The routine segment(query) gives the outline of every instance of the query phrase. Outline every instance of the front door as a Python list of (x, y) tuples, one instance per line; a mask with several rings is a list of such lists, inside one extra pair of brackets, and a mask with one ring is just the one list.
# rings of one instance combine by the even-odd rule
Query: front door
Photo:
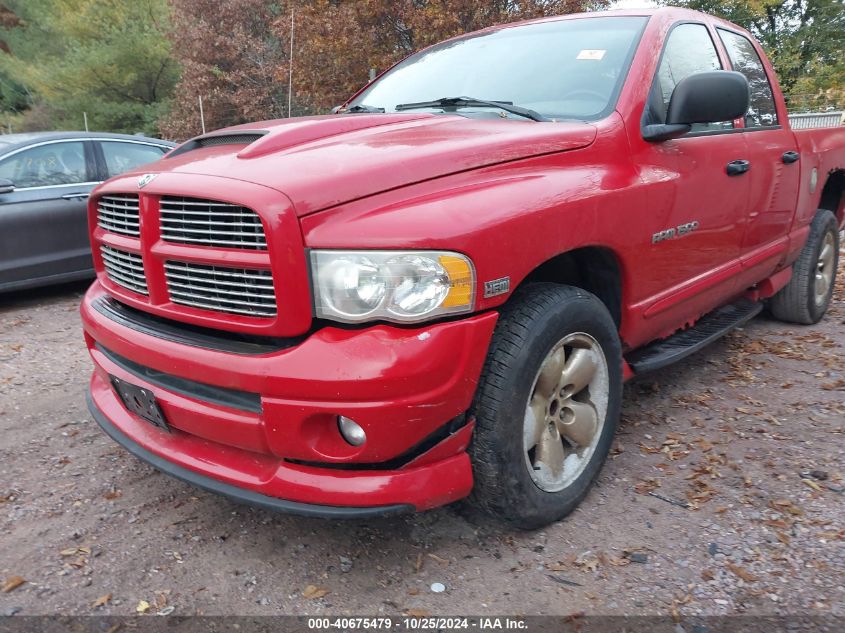
[[(663, 142), (646, 142), (639, 136), (632, 139), (633, 156), (647, 191), (647, 221), (641, 229), (643, 236), (642, 257), (649, 262), (651, 273), (647, 279), (638, 279), (638, 297), (633, 297), (635, 313), (642, 319), (642, 329), (654, 337), (666, 335), (731, 299), (736, 290), (736, 276), (739, 266), (742, 219), (748, 204), (749, 174), (728, 169), (728, 164), (747, 159), (747, 145), (743, 134), (735, 132), (733, 121), (714, 124), (696, 124), (686, 136)], [(693, 74), (723, 68), (708, 27), (699, 23), (679, 23), (670, 30), (643, 117), (643, 125), (664, 123), (669, 100), (677, 83)]]
[(0, 178), (9, 180), (16, 186), (13, 192), (0, 195), (0, 287), (14, 287), (30, 281), (69, 277), (92, 268), (87, 222), (87, 199), (96, 179), (90, 142), (78, 140), (49, 142), (21, 150), (0, 160)]

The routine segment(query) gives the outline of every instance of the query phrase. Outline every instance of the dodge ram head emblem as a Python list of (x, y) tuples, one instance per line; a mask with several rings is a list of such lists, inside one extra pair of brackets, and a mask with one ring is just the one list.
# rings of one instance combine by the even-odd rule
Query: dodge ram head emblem
[(150, 173), (141, 175), (138, 180), (138, 185), (139, 189), (142, 188), (151, 182), (156, 176), (156, 174), (151, 174)]

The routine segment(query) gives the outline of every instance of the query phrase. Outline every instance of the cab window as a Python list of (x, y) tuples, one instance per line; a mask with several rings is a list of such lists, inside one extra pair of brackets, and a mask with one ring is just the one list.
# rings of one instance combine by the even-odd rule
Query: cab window
[(750, 96), (749, 108), (745, 118), (745, 128), (756, 128), (778, 126), (778, 119), (772, 89), (762, 62), (751, 41), (739, 34), (729, 31), (718, 29), (719, 36), (724, 44), (733, 69), (743, 74), (749, 82)]
[[(669, 102), (676, 86), (680, 81), (693, 74), (723, 69), (717, 52), (706, 25), (695, 23), (684, 23), (674, 27), (669, 34), (655, 79), (650, 92), (645, 117), (646, 124), (658, 124), (665, 123)], [(696, 124), (692, 126), (692, 132), (728, 129), (733, 127), (732, 121), (718, 123)]]
[(21, 151), (7, 158), (0, 160), (0, 178), (10, 180), (17, 189), (44, 186), (67, 185), (88, 182), (84, 146), (82, 141), (45, 144)]

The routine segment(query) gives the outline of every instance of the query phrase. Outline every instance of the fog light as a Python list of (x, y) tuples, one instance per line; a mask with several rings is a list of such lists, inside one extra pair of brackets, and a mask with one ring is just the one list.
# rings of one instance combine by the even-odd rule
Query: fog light
[(338, 426), (341, 434), (346, 441), (353, 446), (361, 446), (366, 440), (366, 434), (363, 428), (353, 420), (344, 416), (338, 416)]

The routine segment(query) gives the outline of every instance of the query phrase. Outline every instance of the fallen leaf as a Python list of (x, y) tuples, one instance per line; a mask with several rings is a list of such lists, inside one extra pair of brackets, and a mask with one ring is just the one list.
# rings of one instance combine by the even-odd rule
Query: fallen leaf
[(135, 609), (137, 613), (142, 614), (147, 612), (150, 608), (150, 603), (145, 600), (140, 600), (138, 604)]
[(677, 605), (677, 601), (673, 601), (672, 607), (671, 608), (670, 613), (674, 622), (679, 624), (681, 621), (681, 616)]
[(779, 499), (777, 500), (773, 500), (769, 502), (769, 507), (775, 510), (797, 516), (801, 516), (804, 514), (802, 510), (796, 506), (788, 499)]
[(122, 491), (114, 489), (104, 494), (104, 498), (107, 500), (114, 500), (120, 498), (122, 495)]
[(822, 492), (823, 488), (813, 480), (805, 478), (800, 480), (806, 485), (818, 492)]
[(728, 562), (726, 565), (728, 569), (743, 580), (747, 582), (755, 582), (759, 580), (759, 578), (741, 567), (732, 563)]
[(419, 553), (416, 559), (415, 566), (415, 572), (418, 573), (421, 571), (423, 564), (423, 558), (422, 553)]
[(428, 556), (432, 559), (441, 564), (449, 565), (449, 561), (433, 553), (429, 553)]
[(829, 531), (821, 532), (816, 535), (819, 539), (830, 540), (840, 539), (839, 540), (845, 539), (845, 529), (838, 532)]
[(102, 596), (92, 603), (92, 607), (95, 608), (101, 607), (110, 601), (112, 597), (111, 593)]
[(575, 565), (579, 567), (586, 572), (596, 572), (598, 568), (600, 562), (597, 556), (592, 555), (588, 555), (575, 561)]
[(313, 585), (308, 585), (303, 592), (302, 596), (309, 600), (321, 598), (331, 592), (327, 589)]
[(703, 438), (699, 437), (695, 441), (698, 446), (702, 452), (709, 452), (713, 447), (712, 443)]
[(22, 585), (27, 581), (20, 576), (12, 576), (6, 580), (2, 587), (2, 593), (8, 593), (12, 591)]
[(633, 489), (639, 494), (646, 494), (660, 487), (660, 482), (654, 479), (648, 479), (637, 484)]
[(80, 556), (74, 561), (69, 563), (69, 565), (75, 568), (79, 569), (83, 567), (87, 564), (87, 560), (84, 556)]
[(414, 617), (426, 617), (430, 616), (430, 612), (425, 609), (411, 608), (412, 609), (408, 609), (403, 613), (407, 616)]

